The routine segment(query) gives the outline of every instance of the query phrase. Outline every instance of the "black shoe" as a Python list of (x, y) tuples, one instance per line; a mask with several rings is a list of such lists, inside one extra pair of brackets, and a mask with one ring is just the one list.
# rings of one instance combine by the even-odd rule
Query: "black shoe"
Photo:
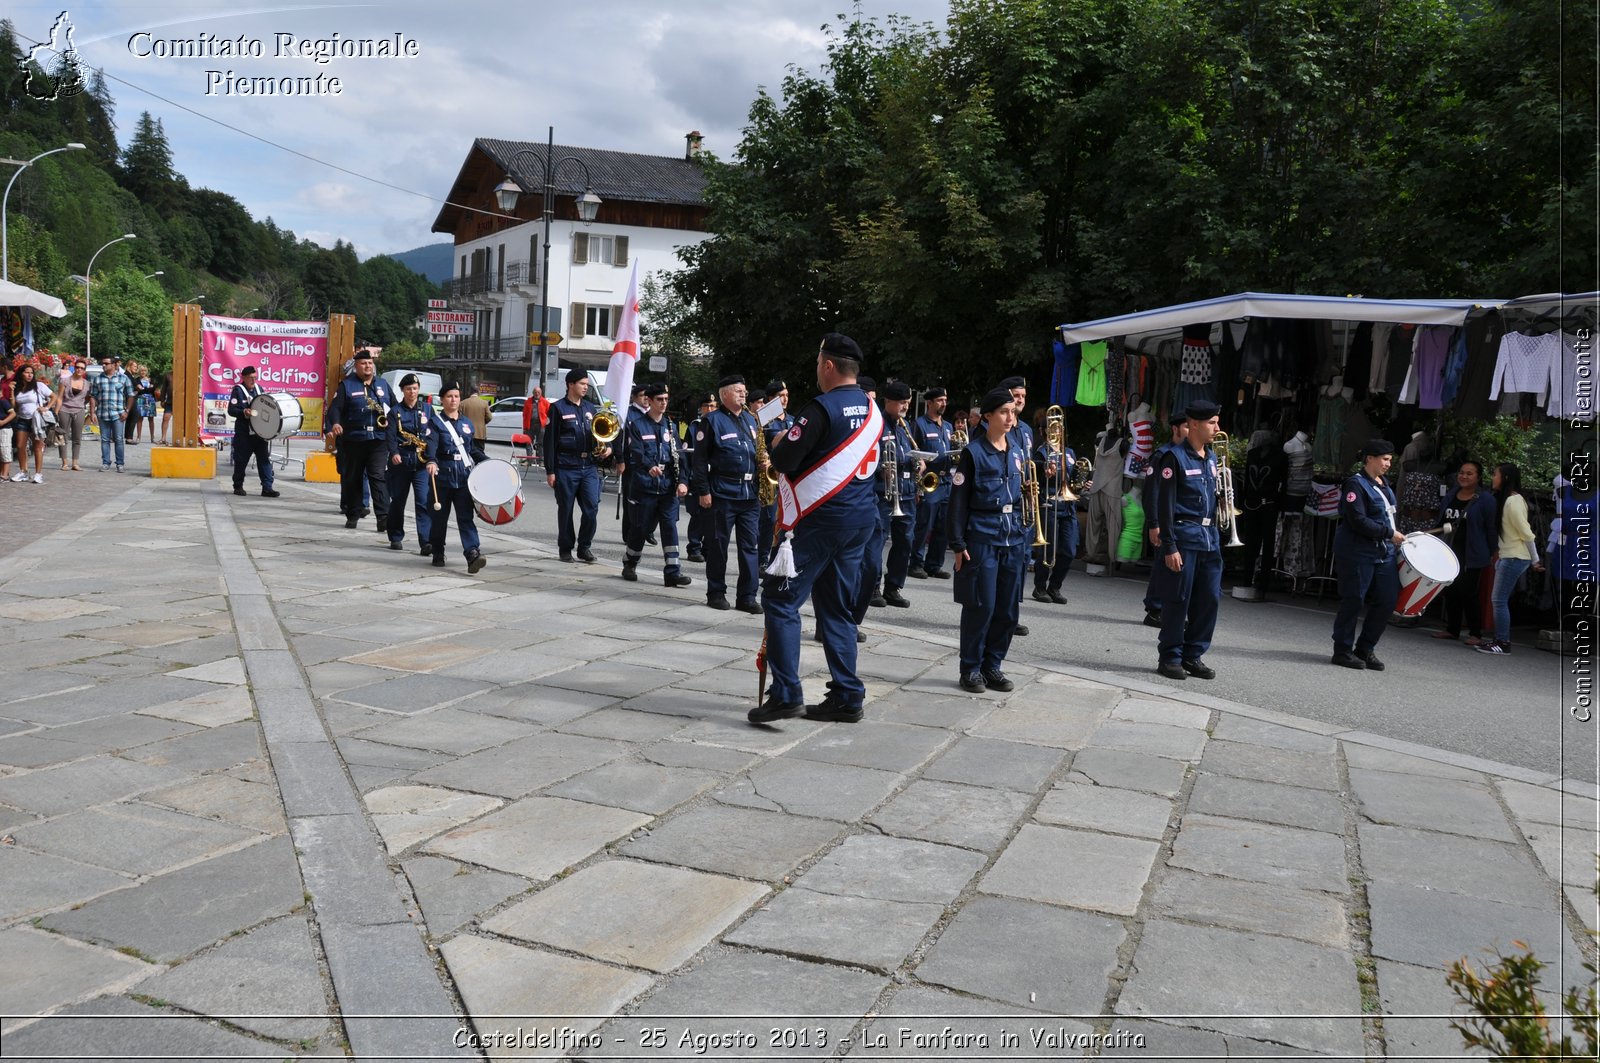
[(951, 574), (948, 570), (938, 569), (928, 570), (927, 574), (930, 578), (944, 580), (951, 578)]
[(376, 525), (376, 531), (380, 534), (387, 534), (387, 521), (378, 521)]
[(664, 575), (663, 579), (666, 587), (685, 587), (691, 585), (693, 581), (691, 577), (686, 576), (679, 573)]
[(887, 601), (882, 594), (874, 594), (869, 601), (870, 607), (881, 608), (887, 606)]
[(806, 711), (806, 707), (800, 703), (782, 702), (770, 695), (764, 703), (748, 712), (747, 718), (751, 724), (764, 724), (778, 720), (797, 717)]
[(237, 496), (245, 496), (248, 494), (241, 484), (233, 487), (233, 494)]
[(764, 614), (764, 610), (760, 603), (754, 600), (739, 602), (737, 608), (744, 612), (756, 615), (760, 615)]
[(346, 517), (345, 526), (346, 529), (353, 529), (357, 527), (359, 517)]
[(1162, 626), (1162, 616), (1161, 612), (1153, 610), (1147, 610), (1144, 617), (1143, 622), (1144, 626), (1160, 629)]
[(485, 567), (486, 563), (486, 558), (479, 552), (472, 555), (468, 560), (467, 570), (469, 574), (475, 574)]
[(626, 581), (633, 582), (637, 582), (636, 564), (625, 562), (622, 569), (621, 578)]
[(857, 644), (865, 644), (867, 640), (865, 634), (858, 629), (856, 633), (856, 640)]
[(364, 507), (358, 512), (357, 519), (364, 518), (370, 515), (372, 511), (368, 508)]
[(984, 670), (981, 675), (987, 689), (1003, 692), (1011, 692), (1014, 688), (1014, 683), (1008, 679), (1002, 671), (996, 670), (992, 671)]
[(1180, 680), (1187, 680), (1188, 674), (1180, 664), (1164, 663), (1159, 664), (1157, 670), (1158, 674), (1169, 679)]
[(863, 719), (864, 711), (861, 705), (850, 706), (841, 704), (828, 695), (817, 706), (807, 706), (804, 711), (804, 718), (817, 721), (855, 723)]
[(271, 498), (279, 498), (281, 493), (274, 489), (267, 488), (262, 490), (261, 495), (262, 497)]
[(963, 690), (973, 693), (982, 693), (987, 689), (982, 674), (976, 671), (965, 674), (959, 682)]
[(576, 555), (578, 560), (586, 564), (591, 564), (595, 563), (596, 559), (592, 552), (585, 548), (579, 548)]
[(1030, 630), (1027, 625), (1021, 624), (1017, 624), (1013, 633), (1016, 636), (1027, 636), (1030, 634)]
[(1356, 670), (1363, 670), (1367, 669), (1367, 663), (1352, 652), (1336, 648), (1331, 658), (1331, 663)]
[(647, 537), (647, 544), (653, 546), (658, 545), (658, 541), (654, 533)]
[(1048, 591), (1042, 588), (1036, 588), (1031, 594), (1032, 600), (1049, 604), (1052, 600)]
[(1353, 655), (1362, 660), (1368, 670), (1381, 671), (1385, 670), (1385, 665), (1376, 656), (1372, 650), (1356, 650)]
[(1186, 673), (1199, 679), (1208, 680), (1215, 679), (1216, 671), (1204, 663), (1202, 658), (1191, 661), (1183, 661), (1181, 667)]
[(923, 579), (929, 578), (929, 573), (919, 566), (914, 565), (908, 568), (907, 573), (908, 578)]
[(686, 561), (690, 563), (701, 564), (705, 564), (705, 557), (700, 553), (691, 551), (686, 554)]
[(445, 567), (446, 561), (442, 551), (434, 554), (432, 558), (432, 565), (435, 567)]
[(574, 556), (570, 553), (561, 553), (559, 556), (559, 560), (564, 563), (574, 563)]
[(820, 630), (813, 632), (812, 641), (819, 643), (824, 642)]
[(1050, 601), (1055, 604), (1067, 604), (1068, 598), (1058, 590), (1050, 590), (1049, 595)]
[(397, 541), (390, 541), (389, 548), (394, 551), (399, 551), (403, 549), (403, 542)]
[(910, 603), (898, 589), (886, 589), (883, 596), (884, 601), (891, 606), (899, 608), (909, 608)]
[(708, 607), (719, 610), (728, 610), (732, 607), (724, 595), (712, 595), (707, 597), (707, 603)]
[(425, 557), (430, 557), (433, 553), (431, 546), (424, 544), (419, 547), (419, 555)]

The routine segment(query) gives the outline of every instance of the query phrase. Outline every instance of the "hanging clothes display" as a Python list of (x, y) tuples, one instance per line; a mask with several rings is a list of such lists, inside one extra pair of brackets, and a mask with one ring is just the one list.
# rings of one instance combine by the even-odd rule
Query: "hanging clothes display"
[(1466, 329), (1456, 329), (1451, 340), (1443, 374), (1443, 384), (1441, 392), (1441, 402), (1444, 407), (1453, 405), (1460, 388), (1461, 378), (1465, 369), (1469, 351)]
[(1065, 408), (1075, 405), (1078, 383), (1079, 344), (1065, 344), (1058, 334), (1052, 343), (1053, 369), (1050, 391), (1050, 404), (1059, 405)]
[(1196, 401), (1215, 401), (1213, 381), (1213, 356), (1210, 340), (1211, 324), (1185, 326), (1183, 332), (1179, 380), (1180, 384), (1175, 401), (1177, 408), (1184, 408)]
[(1478, 420), (1489, 419), (1493, 414), (1490, 394), (1500, 341), (1505, 332), (1504, 319), (1498, 312), (1469, 319), (1463, 331), (1466, 339), (1467, 355), (1453, 409), (1459, 417)]
[(1456, 330), (1452, 326), (1431, 325), (1417, 328), (1414, 332), (1412, 361), (1403, 383), (1398, 401), (1407, 404), (1417, 404), (1421, 409), (1436, 410), (1441, 408), (1445, 366)]
[(1353, 332), (1347, 334), (1346, 353), (1342, 376), (1346, 386), (1352, 389), (1352, 400), (1357, 403), (1366, 401), (1369, 392), (1372, 357), (1372, 344), (1371, 340), (1373, 325), (1370, 321), (1356, 324)]
[(1395, 326), (1388, 322), (1374, 322), (1371, 329), (1370, 367), (1368, 390), (1373, 393), (1383, 393), (1386, 389), (1386, 384), (1390, 335)]
[(1149, 404), (1142, 402), (1128, 415), (1128, 427), (1130, 435), (1130, 444), (1124, 468), (1125, 477), (1141, 478), (1147, 474), (1149, 467), (1149, 460), (1155, 448), (1155, 427)]
[(1076, 395), (1076, 403), (1087, 406), (1105, 406), (1107, 390), (1106, 365), (1109, 345), (1104, 341), (1085, 342), (1080, 345)]
[(1107, 565), (1113, 560), (1121, 528), (1121, 500), (1124, 482), (1121, 438), (1112, 430), (1102, 434), (1092, 457), (1092, 487), (1089, 492), (1085, 540), (1085, 558), (1088, 563)]
[(1403, 324), (1392, 330), (1389, 336), (1389, 353), (1387, 361), (1384, 392), (1389, 395), (1394, 396), (1398, 394), (1412, 363), (1415, 325)]
[(1529, 335), (1508, 331), (1501, 340), (1489, 397), (1494, 400), (1503, 392), (1524, 392), (1533, 394), (1541, 404), (1547, 399), (1552, 377), (1558, 375), (1561, 356), (1561, 338), (1554, 332), (1538, 335)]
[[(1545, 411), (1548, 416), (1586, 423), (1595, 419), (1594, 396), (1590, 368), (1594, 358), (1593, 339), (1564, 331), (1559, 334), (1560, 349), (1557, 362), (1552, 372), (1549, 400)], [(1579, 404), (1579, 384), (1588, 380), (1588, 403)]]
[(1299, 431), (1283, 445), (1283, 451), (1287, 458), (1288, 464), (1284, 493), (1287, 505), (1298, 505), (1310, 494), (1313, 480), (1313, 456), (1306, 432)]
[(1140, 498), (1141, 490), (1131, 488), (1124, 493), (1122, 500), (1122, 527), (1116, 547), (1116, 560), (1122, 563), (1130, 563), (1140, 560), (1144, 553), (1146, 519)]
[(1312, 452), (1312, 460), (1314, 467), (1343, 470), (1342, 457), (1346, 427), (1349, 421), (1351, 403), (1340, 377), (1335, 377), (1328, 387), (1321, 392), (1318, 399), (1318, 414)]
[(1220, 345), (1213, 350), (1213, 378), (1219, 401), (1224, 410), (1225, 423), (1235, 423), (1226, 414), (1230, 406), (1237, 406), (1242, 399), (1245, 390), (1240, 386), (1243, 380), (1241, 369), (1245, 339), (1248, 327), (1247, 320), (1223, 322), (1220, 331)]
[(1107, 409), (1116, 414), (1124, 410), (1127, 400), (1127, 368), (1128, 360), (1121, 339), (1110, 344), (1105, 359), (1104, 369), (1105, 391), (1103, 402)]

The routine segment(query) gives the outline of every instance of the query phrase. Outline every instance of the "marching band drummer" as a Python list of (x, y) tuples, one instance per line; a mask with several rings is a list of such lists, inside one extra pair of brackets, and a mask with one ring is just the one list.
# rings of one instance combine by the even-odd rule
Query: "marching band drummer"
[(687, 495), (688, 484), (682, 456), (677, 445), (677, 424), (666, 414), (669, 398), (667, 385), (655, 382), (643, 388), (648, 412), (630, 419), (622, 441), (627, 480), (628, 538), (621, 577), (628, 581), (637, 581), (637, 567), (648, 535), (658, 530), (664, 556), (664, 584), (669, 587), (689, 586), (693, 580), (680, 571), (677, 527), (679, 500)]
[[(1396, 550), (1406, 540), (1395, 524), (1396, 495), (1385, 478), (1393, 459), (1394, 445), (1387, 440), (1371, 439), (1364, 445), (1362, 469), (1343, 483), (1340, 499), (1340, 522), (1334, 538), (1334, 557), (1340, 602), (1333, 629), (1333, 664), (1355, 669), (1384, 670), (1374, 651), (1399, 596)], [(1365, 614), (1358, 639), (1355, 625), (1365, 605)]]
[(363, 348), (354, 357), (352, 371), (340, 384), (335, 396), (325, 412), (324, 431), (336, 437), (341, 481), (341, 508), (346, 517), (345, 528), (355, 528), (365, 511), (362, 495), (363, 476), (370, 491), (379, 532), (386, 533), (388, 509), (386, 469), (387, 446), (379, 420), (386, 418), (394, 398), (388, 384), (376, 377), (372, 352)]
[(263, 497), (276, 498), (280, 493), (273, 489), (274, 478), (269, 441), (256, 434), (252, 427), (253, 412), (250, 406), (254, 399), (263, 393), (257, 382), (257, 367), (247, 366), (240, 371), (239, 380), (230, 393), (228, 412), (234, 419), (232, 493), (241, 496), (247, 495), (243, 485), (248, 464), (251, 458), (255, 459), (261, 484)]
[[(610, 457), (613, 448), (606, 444), (596, 452), (591, 423), (600, 409), (588, 399), (589, 382), (586, 370), (574, 367), (566, 375), (566, 395), (551, 404), (549, 420), (544, 436), (544, 458), (548, 483), (554, 490), (558, 506), (557, 536), (560, 561), (572, 563), (575, 547), (578, 560), (588, 564), (596, 561), (591, 549), (597, 526), (601, 487), (597, 461)], [(573, 528), (573, 509), (575, 504), (581, 513), (576, 535)]]
[(954, 559), (954, 600), (962, 606), (960, 625), (960, 686), (969, 692), (1010, 691), (1014, 686), (1001, 669), (1016, 627), (1025, 575), (1029, 538), (1022, 524), (1022, 464), (1030, 455), (1016, 446), (1013, 432), (1019, 416), (1009, 388), (997, 387), (986, 394), (980, 404), (982, 433), (974, 433), (960, 458), (952, 478), (952, 491), (947, 522), (950, 546)]
[(1213, 680), (1216, 672), (1203, 662), (1203, 654), (1210, 648), (1220, 603), (1222, 562), (1220, 534), (1216, 519), (1218, 497), (1217, 458), (1209, 446), (1218, 429), (1219, 405), (1200, 399), (1186, 407), (1187, 425), (1185, 442), (1170, 446), (1150, 472), (1157, 478), (1155, 502), (1160, 538), (1157, 592), (1162, 600), (1162, 624), (1158, 644), (1158, 674), (1171, 679), (1184, 680), (1189, 676)]
[[(388, 514), (387, 532), (391, 550), (402, 550), (405, 537), (405, 510), (409, 492), (414, 501), (420, 555), (432, 555), (431, 536), (432, 523), (430, 479), (426, 470), (424, 457), (426, 442), (432, 435), (432, 413), (428, 405), (419, 403), (420, 381), (415, 374), (408, 373), (401, 380), (402, 401), (392, 409), (387, 434), (389, 459), (387, 482), (390, 506)], [(415, 440), (421, 440), (424, 445), (421, 453)]]
[(469, 572), (475, 574), (485, 566), (486, 560), (481, 553), (479, 535), (475, 525), (473, 504), (468, 489), (468, 476), (474, 464), (487, 460), (470, 422), (460, 414), (461, 386), (452, 382), (444, 386), (440, 394), (442, 411), (432, 414), (432, 434), (428, 437), (425, 453), (427, 460), (425, 471), (435, 479), (440, 510), (432, 519), (430, 543), (434, 567), (445, 567), (444, 546), (450, 515), (453, 510)]

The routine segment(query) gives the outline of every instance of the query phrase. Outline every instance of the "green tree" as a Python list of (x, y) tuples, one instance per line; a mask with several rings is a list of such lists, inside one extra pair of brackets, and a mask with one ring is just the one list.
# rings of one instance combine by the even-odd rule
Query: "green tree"
[(147, 111), (141, 113), (129, 143), (122, 153), (122, 184), (141, 202), (162, 211), (175, 207), (181, 200), (186, 189), (173, 169), (172, 153), (162, 123)]
[(96, 276), (93, 289), (92, 308), (93, 347), (97, 355), (111, 353), (133, 358), (159, 372), (165, 372), (171, 365), (172, 326), (171, 302), (156, 282), (146, 278), (137, 268), (125, 266)]

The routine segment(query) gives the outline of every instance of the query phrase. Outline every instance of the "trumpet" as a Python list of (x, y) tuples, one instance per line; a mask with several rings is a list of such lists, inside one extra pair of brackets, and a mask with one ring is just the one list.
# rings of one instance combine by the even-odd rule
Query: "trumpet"
[(901, 509), (899, 464), (897, 455), (898, 447), (892, 436), (886, 437), (890, 445), (883, 449), (880, 465), (880, 471), (885, 480), (885, 498), (892, 503), (891, 518), (902, 518), (908, 515)]
[(1035, 535), (1031, 547), (1049, 547), (1049, 541), (1044, 531), (1041, 510), (1040, 487), (1036, 467), (1031, 460), (1024, 459), (1022, 463), (1023, 472), (1022, 493), (1022, 520), (1024, 528), (1031, 525), (1034, 529)]
[(931, 494), (939, 488), (941, 481), (938, 473), (931, 471), (927, 471), (922, 474), (918, 481), (919, 490), (924, 494)]
[(604, 449), (620, 435), (622, 426), (620, 419), (613, 411), (608, 402), (591, 420), (591, 432), (595, 443), (593, 454), (596, 459), (600, 458)]
[(1219, 530), (1228, 534), (1229, 540), (1221, 545), (1228, 547), (1244, 545), (1238, 534), (1237, 519), (1243, 512), (1236, 507), (1231, 469), (1229, 465), (1229, 436), (1224, 432), (1218, 431), (1212, 441), (1215, 448), (1219, 467), (1217, 477), (1218, 497), (1216, 518)]

